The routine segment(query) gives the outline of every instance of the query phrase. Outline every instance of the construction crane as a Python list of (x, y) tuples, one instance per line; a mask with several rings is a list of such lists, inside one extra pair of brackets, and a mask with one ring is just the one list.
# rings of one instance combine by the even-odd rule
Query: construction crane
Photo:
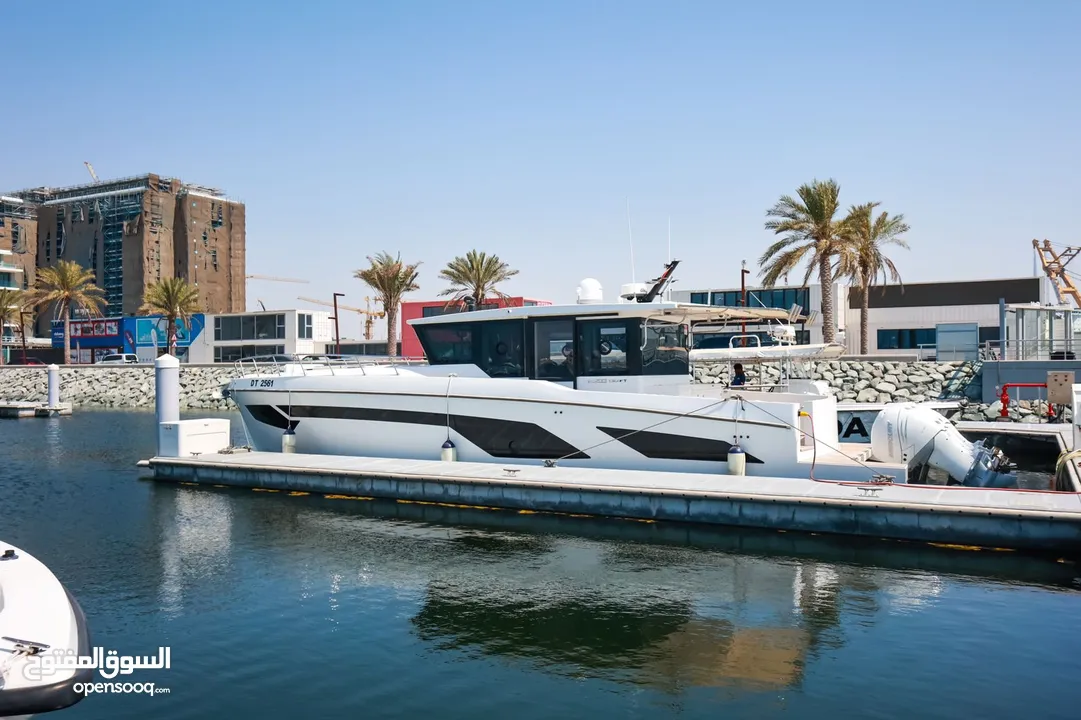
[(89, 172), (95, 183), (100, 181), (94, 170), (92, 166), (88, 161), (84, 161), (84, 164)]
[(1045, 273), (1052, 283), (1060, 304), (1065, 304), (1064, 295), (1069, 295), (1077, 307), (1081, 309), (1081, 294), (1066, 270), (1066, 266), (1081, 253), (1081, 247), (1065, 247), (1061, 253), (1055, 251), (1048, 240), (1040, 241), (1033, 239), (1033, 246), (1037, 253)]
[[(385, 318), (385, 312), (378, 310), (373, 311), (371, 308), (372, 298), (365, 296), (366, 305), (366, 309), (357, 308), (339, 303), (337, 306), (339, 310), (345, 310), (355, 312), (365, 317), (364, 322), (364, 336), (365, 340), (371, 340), (373, 335), (373, 323), (375, 318)], [(298, 297), (298, 300), (318, 305), (330, 307), (334, 307), (334, 303), (305, 297)]]
[(254, 275), (246, 275), (244, 279), (255, 279), (272, 281), (283, 282), (287, 282), (307, 284), (308, 280), (289, 278), (252, 274)]

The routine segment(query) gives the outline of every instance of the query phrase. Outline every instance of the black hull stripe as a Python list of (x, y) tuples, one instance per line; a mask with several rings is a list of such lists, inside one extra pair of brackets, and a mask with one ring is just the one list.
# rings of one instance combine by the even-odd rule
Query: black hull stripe
[[(727, 461), (731, 443), (718, 439), (677, 435), (655, 432), (603, 427), (598, 429), (645, 456), (654, 459), (693, 460), (722, 462)], [(763, 464), (762, 460), (746, 452), (746, 463)]]
[[(449, 420), (451, 428), (493, 457), (512, 459), (589, 459), (588, 455), (547, 430), (533, 423), (451, 414)], [(290, 419), (296, 428), (299, 418), (353, 420), (446, 427), (448, 420), (447, 414), (440, 413), (357, 407), (295, 405), (290, 408), (291, 414), (287, 420), (285, 408), (269, 405), (250, 405), (246, 407), (257, 421), (285, 430)]]

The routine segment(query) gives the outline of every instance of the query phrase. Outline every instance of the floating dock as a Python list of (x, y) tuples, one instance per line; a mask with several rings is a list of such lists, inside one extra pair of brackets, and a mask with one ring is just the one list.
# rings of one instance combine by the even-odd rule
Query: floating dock
[(47, 366), (47, 399), (43, 402), (0, 402), (0, 418), (50, 417), (71, 415), (73, 411), (72, 403), (60, 403), (60, 382), (59, 367), (54, 364)]
[(274, 491), (395, 500), (446, 505), (799, 531), (991, 548), (1020, 549), (1074, 555), (1081, 553), (1081, 496), (1074, 494), (901, 484), (843, 483), (802, 479), (453, 462), (257, 452), (209, 453), (191, 457), (156, 457), (142, 463), (154, 480)]
[(1002, 448), (1009, 458), (1019, 450), (1021, 454), (1034, 453), (1063, 456), (1065, 473), (1060, 483), (1066, 483), (1058, 489), (1067, 492), (1081, 492), (1081, 453), (1075, 453), (1074, 428), (1073, 424), (1057, 423), (1027, 423), (984, 421), (957, 421), (955, 426), (968, 440), (989, 440), (992, 445)]
[[(226, 419), (179, 420), (179, 362), (167, 354), (156, 360), (157, 456), (139, 463), (154, 480), (209, 486), (462, 507), (712, 525), (922, 542), (939, 545), (1051, 552), (1056, 558), (1081, 557), (1081, 493), (895, 483), (887, 478), (907, 475), (907, 466), (881, 463), (882, 472), (864, 481), (820, 481), (815, 479), (571, 467), (261, 452), (229, 447), (231, 423)], [(871, 449), (864, 445), (843, 445), (834, 460), (858, 470)], [(1072, 429), (1038, 426), (1041, 433), (1053, 433), (1072, 449)], [(1016, 424), (981, 423), (975, 430), (1017, 428)], [(1075, 408), (1081, 412), (1081, 385), (1074, 385)]]
[(59, 403), (53, 406), (47, 403), (25, 402), (0, 402), (0, 418), (12, 419), (17, 418), (66, 416), (72, 414), (72, 403)]

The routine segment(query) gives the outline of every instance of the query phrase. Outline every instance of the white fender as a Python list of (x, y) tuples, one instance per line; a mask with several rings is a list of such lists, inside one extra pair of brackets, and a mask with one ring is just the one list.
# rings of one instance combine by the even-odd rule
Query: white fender
[(998, 449), (985, 447), (981, 441), (974, 443), (967, 441), (950, 421), (933, 409), (909, 402), (887, 404), (875, 419), (870, 435), (872, 455), (877, 461), (906, 464), (911, 468), (924, 463), (945, 472), (954, 480), (968, 486), (983, 487), (1017, 487), (1016, 477), (1010, 473), (1008, 460)]

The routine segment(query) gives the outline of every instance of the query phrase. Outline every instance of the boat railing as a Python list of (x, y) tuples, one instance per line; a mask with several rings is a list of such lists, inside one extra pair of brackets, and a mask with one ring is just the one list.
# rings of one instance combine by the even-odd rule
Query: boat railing
[(426, 359), (379, 356), (321, 354), (286, 355), (276, 354), (263, 356), (254, 356), (235, 361), (234, 366), (240, 376), (255, 375), (337, 375), (349, 370), (354, 375), (358, 369), (364, 375), (369, 368), (393, 368), (396, 375), (400, 367), (407, 366), (427, 365)]
[(740, 334), (738, 335), (734, 335), (729, 338), (729, 348), (733, 348), (737, 347), (736, 342), (738, 340), (754, 339), (754, 345), (749, 345), (745, 342), (741, 342), (740, 347), (755, 347), (760, 349), (762, 347), (761, 338), (755, 334)]

